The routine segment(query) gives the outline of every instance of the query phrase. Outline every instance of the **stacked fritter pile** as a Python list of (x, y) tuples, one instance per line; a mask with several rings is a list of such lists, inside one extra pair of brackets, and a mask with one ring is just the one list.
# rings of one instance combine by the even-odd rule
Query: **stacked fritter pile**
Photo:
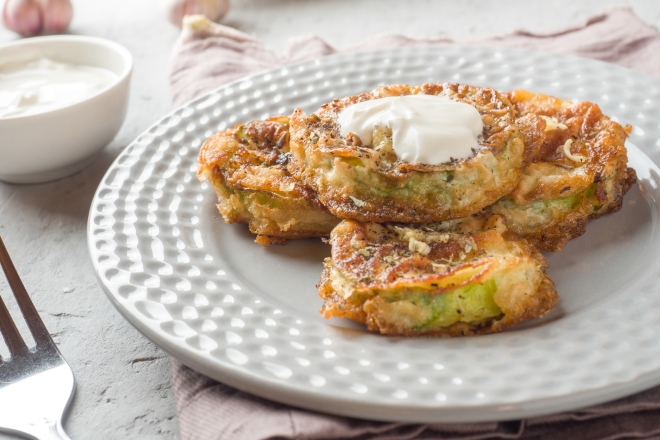
[[(560, 251), (569, 240), (583, 234), (589, 220), (620, 209), (624, 195), (636, 180), (634, 170), (627, 167), (625, 140), (630, 131), (602, 114), (597, 105), (585, 102), (576, 103), (520, 90), (505, 95), (491, 89), (455, 84), (427, 84), (420, 86), (385, 85), (372, 92), (333, 101), (308, 116), (298, 109), (290, 118), (284, 116), (246, 123), (216, 134), (205, 143), (200, 153), (199, 177), (212, 183), (219, 199), (218, 207), (227, 223), (247, 223), (260, 244), (284, 243), (289, 239), (330, 235), (332, 251), (317, 287), (324, 304), (322, 311), (325, 317), (347, 317), (367, 325), (370, 330), (392, 335), (466, 335), (496, 332), (547, 312), (558, 303), (557, 291), (545, 272), (547, 264), (539, 250)], [(392, 128), (375, 126), (369, 146), (353, 133), (342, 136), (337, 116), (352, 104), (388, 97), (415, 94), (435, 95), (471, 105), (480, 113), (484, 129), (472, 157), (435, 165), (401, 161), (392, 147)]]

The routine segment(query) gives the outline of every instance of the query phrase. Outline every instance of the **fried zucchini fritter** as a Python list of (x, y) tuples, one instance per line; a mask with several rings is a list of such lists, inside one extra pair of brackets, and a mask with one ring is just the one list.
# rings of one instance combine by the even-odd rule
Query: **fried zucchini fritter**
[(623, 127), (603, 114), (597, 105), (589, 102), (574, 102), (523, 90), (518, 90), (508, 94), (518, 117), (517, 122), (523, 135), (533, 163), (526, 168), (518, 186), (508, 195), (486, 210), (503, 215), (510, 230), (526, 238), (543, 250), (560, 251), (569, 240), (584, 234), (588, 220), (620, 210), (624, 195), (636, 181), (636, 175), (633, 169), (627, 167), (627, 153), (624, 143), (631, 130), (630, 126)]
[(256, 241), (261, 244), (282, 243), (289, 239), (322, 236), (326, 236), (340, 220), (333, 216), (318, 202), (315, 192), (292, 177), (285, 168), (289, 155), (289, 119), (283, 115), (262, 121), (254, 121), (238, 125), (232, 129), (219, 132), (206, 141), (200, 150), (198, 175), (199, 179), (211, 182), (218, 196), (218, 208), (227, 223), (247, 223), (250, 231), (258, 235)]
[(462, 219), (413, 227), (404, 225), (364, 223), (344, 219), (331, 233), (332, 257), (324, 260), (325, 269), (317, 286), (324, 303), (321, 313), (326, 317), (345, 317), (367, 325), (369, 330), (389, 335), (412, 336), (458, 336), (498, 332), (529, 319), (542, 316), (557, 304), (558, 298), (554, 285), (545, 272), (547, 265), (544, 256), (524, 240), (508, 232), (501, 216), (481, 214)]
[[(456, 84), (426, 84), (419, 86), (393, 85), (380, 87), (372, 92), (333, 101), (311, 115), (305, 115), (298, 109), (291, 117), (291, 151), (295, 160), (289, 161), (289, 169), (293, 175), (316, 191), (321, 202), (336, 216), (360, 221), (418, 223), (447, 220), (468, 216), (491, 204), (515, 188), (528, 161), (522, 137), (514, 121), (513, 109), (507, 98), (492, 89)], [(389, 128), (374, 127), (372, 146), (363, 146), (359, 137), (352, 133), (343, 138), (337, 120), (338, 114), (345, 108), (360, 101), (410, 94), (424, 94), (437, 95), (475, 106), (481, 115), (484, 125), (481, 147), (473, 157), (439, 165), (408, 163), (398, 159), (392, 147), (392, 134)]]

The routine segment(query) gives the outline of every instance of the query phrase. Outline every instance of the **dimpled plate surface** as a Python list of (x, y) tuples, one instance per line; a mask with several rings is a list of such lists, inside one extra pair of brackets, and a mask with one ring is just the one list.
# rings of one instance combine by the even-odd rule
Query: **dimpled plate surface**
[[(430, 48), (426, 47), (333, 56), (261, 73), (217, 89), (163, 117), (125, 149), (103, 178), (92, 204), (88, 226), (89, 250), (101, 285), (118, 310), (142, 333), (181, 362), (219, 381), (266, 398), (314, 410), (370, 419), (413, 422), (452, 422), (514, 419), (568, 410), (614, 399), (660, 384), (660, 266), (657, 224), (660, 172), (652, 162), (660, 157), (660, 81), (626, 69), (593, 60), (524, 50), (465, 47)], [(622, 211), (592, 222), (584, 236), (571, 242), (562, 252), (548, 256), (552, 275), (562, 300), (550, 314), (504, 333), (479, 337), (447, 339), (409, 339), (377, 336), (345, 320), (324, 320), (317, 311), (321, 304), (314, 287), (330, 249), (319, 240), (301, 240), (285, 246), (260, 247), (243, 225), (225, 225), (214, 206), (216, 196), (210, 187), (196, 179), (197, 155), (201, 142), (215, 132), (252, 119), (291, 113), (296, 106), (310, 112), (334, 98), (367, 91), (387, 82), (416, 84), (441, 81), (461, 82), (505, 90), (523, 88), (571, 99), (597, 101), (608, 115), (635, 128), (629, 141), (630, 163), (636, 168), (641, 182), (627, 194)]]

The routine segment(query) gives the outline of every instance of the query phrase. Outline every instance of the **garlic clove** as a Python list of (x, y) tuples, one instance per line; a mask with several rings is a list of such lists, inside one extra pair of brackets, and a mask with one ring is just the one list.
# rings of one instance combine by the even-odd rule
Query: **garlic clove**
[(41, 7), (37, 0), (6, 0), (3, 10), (3, 21), (6, 28), (15, 32), (23, 36), (31, 36), (39, 34), (43, 27), (43, 16)]
[(67, 28), (72, 20), (73, 10), (70, 0), (40, 0), (43, 10), (44, 22), (43, 27), (44, 31), (57, 33), (61, 32)]
[(174, 24), (180, 27), (184, 16), (189, 15), (203, 15), (213, 21), (217, 21), (224, 17), (229, 10), (230, 4), (230, 0), (161, 0), (164, 6), (169, 20)]
[[(218, 21), (225, 17), (229, 11), (230, 7), (230, 0), (214, 0), (213, 2), (216, 8), (215, 11), (215, 17), (211, 21)], [(211, 1), (213, 0), (206, 0)]]

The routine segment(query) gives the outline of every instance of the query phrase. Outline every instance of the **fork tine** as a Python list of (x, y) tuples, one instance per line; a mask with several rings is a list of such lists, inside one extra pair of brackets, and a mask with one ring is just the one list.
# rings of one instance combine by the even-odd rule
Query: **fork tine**
[(2, 298), (0, 296), (0, 333), (3, 337), (12, 357), (27, 351), (27, 347), (14, 322)]
[[(0, 238), (0, 263), (6, 276), (18, 304), (35, 341), (37, 346), (52, 345), (52, 340), (48, 331), (43, 323), (22, 282), (15, 268), (1, 237)], [(16, 328), (10, 318), (11, 327)], [(6, 308), (3, 303), (4, 310), (8, 310)]]

